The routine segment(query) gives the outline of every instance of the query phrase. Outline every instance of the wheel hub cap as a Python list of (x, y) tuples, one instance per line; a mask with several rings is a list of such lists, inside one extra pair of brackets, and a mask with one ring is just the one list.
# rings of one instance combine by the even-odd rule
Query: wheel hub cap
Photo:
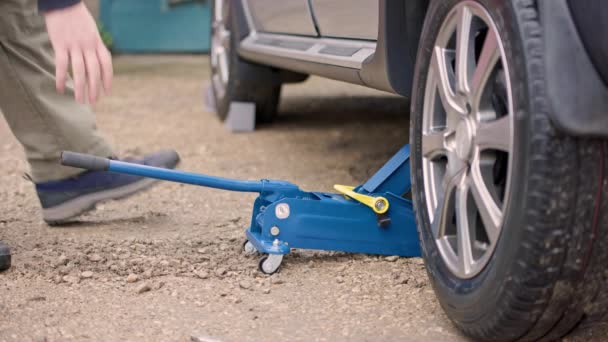
[(474, 136), (474, 129), (470, 120), (465, 119), (461, 121), (458, 125), (456, 129), (456, 139), (455, 137), (456, 147), (455, 145), (456, 155), (463, 161), (468, 161), (472, 153), (473, 142)]

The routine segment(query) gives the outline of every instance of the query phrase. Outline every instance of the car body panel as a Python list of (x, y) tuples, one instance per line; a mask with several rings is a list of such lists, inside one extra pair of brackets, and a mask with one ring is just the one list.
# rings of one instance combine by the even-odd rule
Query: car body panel
[(317, 36), (317, 32), (311, 15), (308, 0), (244, 0), (248, 6), (256, 31), (266, 32), (292, 34), (310, 36)]
[(311, 0), (312, 9), (318, 28), (320, 35), (324, 37), (332, 37), (358, 39), (372, 40), (376, 40), (378, 36), (379, 0)]

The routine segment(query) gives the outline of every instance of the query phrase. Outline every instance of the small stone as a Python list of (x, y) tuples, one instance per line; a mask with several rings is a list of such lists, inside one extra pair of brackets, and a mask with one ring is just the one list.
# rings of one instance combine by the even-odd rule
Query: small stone
[(352, 288), (351, 292), (354, 293), (359, 293), (361, 292), (361, 288), (357, 286), (353, 288)]
[(343, 277), (339, 276), (336, 278), (336, 282), (340, 284), (343, 283), (344, 283), (344, 281)]
[(155, 284), (154, 288), (157, 290), (162, 288), (165, 284), (163, 281), (159, 281), (159, 282)]
[(390, 262), (394, 262), (398, 260), (399, 258), (399, 256), (398, 256), (392, 255), (394, 256), (388, 256), (384, 258), (386, 261)]
[(239, 286), (243, 289), (250, 289), (252, 285), (250, 282), (244, 280), (240, 282), (239, 281)]
[(277, 284), (275, 285), (283, 284), (284, 282), (281, 278), (275, 277), (271, 278), (272, 285), (273, 284)]
[(147, 292), (151, 290), (151, 287), (146, 283), (142, 284), (137, 288), (137, 293), (140, 294)]
[(195, 273), (198, 278), (203, 279), (207, 279), (209, 276), (208, 272), (204, 271), (200, 271)]
[(132, 273), (128, 275), (126, 281), (129, 283), (134, 283), (138, 281), (138, 276), (135, 274)]
[(89, 271), (86, 271), (82, 272), (80, 276), (84, 279), (88, 279), (93, 277), (93, 272)]
[(57, 260), (57, 266), (66, 265), (69, 261), (69, 260), (65, 254), (62, 254)]
[(73, 276), (67, 275), (62, 278), (62, 279), (64, 282), (72, 284), (78, 284), (80, 282), (80, 278)]
[(148, 269), (149, 270), (144, 271), (142, 275), (142, 276), (144, 279), (148, 279), (152, 277), (152, 270)]
[(63, 280), (62, 281), (62, 276), (58, 275), (55, 275), (53, 279), (53, 281), (57, 284), (61, 283)]
[(225, 273), (226, 275), (227, 270), (225, 268), (221, 267), (215, 270), (215, 272), (216, 276), (220, 277), (224, 275)]
[(267, 288), (263, 290), (263, 293), (266, 294), (270, 294), (271, 290), (268, 288)]
[(233, 301), (234, 304), (238, 304), (242, 302), (243, 301), (239, 298), (235, 298)]
[(200, 254), (204, 254), (208, 251), (204, 248), (200, 248), (196, 251)]
[(97, 262), (101, 261), (102, 259), (102, 257), (98, 254), (93, 254), (88, 257), (90, 261)]
[(395, 281), (395, 285), (401, 285), (406, 284), (410, 281), (409, 280), (408, 278), (400, 278)]
[(190, 339), (191, 342), (220, 342), (220, 340), (207, 336), (191, 336)]

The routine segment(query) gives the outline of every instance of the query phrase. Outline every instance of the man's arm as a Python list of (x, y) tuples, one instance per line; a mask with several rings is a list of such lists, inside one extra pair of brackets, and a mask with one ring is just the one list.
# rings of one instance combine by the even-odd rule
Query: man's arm
[(69, 65), (71, 64), (75, 95), (76, 100), (81, 103), (85, 101), (87, 85), (89, 102), (93, 103), (97, 100), (102, 86), (107, 93), (110, 89), (113, 72), (111, 55), (103, 43), (99, 34), (96, 23), (88, 10), (80, 0), (38, 0), (39, 8), (45, 17), (48, 34), (55, 53), (56, 75), (56, 87), (59, 92), (64, 93)]

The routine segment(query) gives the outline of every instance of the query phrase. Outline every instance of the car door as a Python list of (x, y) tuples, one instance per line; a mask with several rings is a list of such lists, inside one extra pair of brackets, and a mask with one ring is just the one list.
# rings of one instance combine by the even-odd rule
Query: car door
[(310, 0), (315, 19), (321, 36), (356, 39), (376, 40), (378, 32), (379, 5), (378, 0)]
[(273, 33), (294, 34), (308, 36), (317, 36), (317, 32), (311, 15), (308, 0), (247, 0), (248, 9), (252, 17), (254, 26), (257, 31)]

